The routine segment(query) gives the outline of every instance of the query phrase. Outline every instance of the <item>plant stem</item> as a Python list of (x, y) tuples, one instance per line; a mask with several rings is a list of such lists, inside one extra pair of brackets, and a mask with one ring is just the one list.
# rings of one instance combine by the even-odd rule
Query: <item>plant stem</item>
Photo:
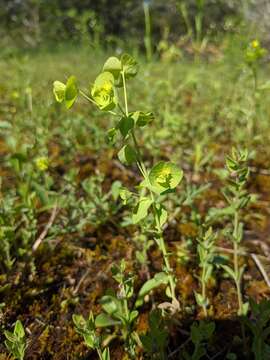
[[(206, 299), (206, 289), (205, 274), (206, 270), (204, 265), (203, 267), (203, 271), (202, 276), (201, 282), (202, 280), (202, 296), (205, 301)], [(207, 309), (205, 304), (203, 304), (203, 311), (206, 318), (208, 314), (207, 313)]]
[[(168, 259), (168, 255), (166, 247), (162, 233), (162, 229), (160, 225), (159, 218), (157, 214), (157, 209), (156, 204), (155, 197), (154, 193), (150, 190), (150, 195), (153, 202), (153, 208), (156, 228), (158, 233), (158, 237), (156, 241), (162, 254), (165, 267), (166, 271), (168, 274), (171, 293), (172, 299), (176, 299), (175, 292), (175, 282), (174, 278), (172, 274), (172, 269)], [(131, 133), (132, 138), (137, 155), (137, 161), (136, 163), (144, 179), (149, 182), (148, 172), (143, 161), (138, 143), (135, 134), (134, 130), (132, 130)], [(127, 93), (125, 77), (125, 73), (123, 72), (120, 74), (122, 75), (124, 95), (125, 108), (126, 116), (128, 116), (128, 108)]]
[(97, 352), (100, 360), (103, 360), (102, 353), (100, 348), (97, 348)]
[(124, 95), (125, 109), (126, 115), (128, 118), (129, 111), (128, 113), (128, 108), (127, 93), (126, 85), (125, 74), (123, 70), (121, 73), (123, 81), (123, 85)]
[(235, 280), (237, 292), (238, 302), (239, 312), (242, 316), (243, 310), (243, 305), (241, 289), (241, 279), (239, 278), (240, 274), (239, 271), (238, 252), (239, 252), (237, 240), (239, 224), (239, 215), (238, 210), (235, 210), (234, 221), (233, 241), (234, 241), (233, 245), (234, 254), (233, 252), (234, 267), (234, 271), (236, 279)]

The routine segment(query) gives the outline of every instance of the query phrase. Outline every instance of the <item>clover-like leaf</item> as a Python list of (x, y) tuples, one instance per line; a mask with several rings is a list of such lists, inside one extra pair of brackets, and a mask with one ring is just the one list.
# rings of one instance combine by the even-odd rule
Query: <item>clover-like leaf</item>
[(136, 152), (133, 147), (127, 144), (128, 145), (124, 145), (120, 151), (118, 153), (118, 157), (121, 162), (121, 163), (125, 164), (130, 165), (135, 162), (136, 162), (137, 158), (137, 156)]
[(159, 194), (169, 190), (173, 190), (181, 181), (183, 177), (183, 170), (179, 169), (177, 165), (171, 162), (167, 162), (161, 161), (152, 168), (149, 174), (149, 180), (152, 187), (152, 190)]
[(134, 77), (135, 77), (138, 71), (138, 64), (134, 58), (131, 55), (127, 54), (123, 54), (121, 57), (122, 72), (123, 71), (125, 75), (126, 80), (127, 79)]
[(96, 79), (92, 88), (91, 93), (92, 96), (97, 105), (101, 110), (108, 111), (112, 110), (116, 105), (116, 96), (114, 86), (114, 77), (111, 73), (107, 71), (100, 74)]
[(136, 224), (146, 217), (148, 212), (149, 207), (151, 206), (153, 202), (152, 199), (146, 197), (142, 197), (139, 201), (133, 212), (132, 219), (134, 224)]

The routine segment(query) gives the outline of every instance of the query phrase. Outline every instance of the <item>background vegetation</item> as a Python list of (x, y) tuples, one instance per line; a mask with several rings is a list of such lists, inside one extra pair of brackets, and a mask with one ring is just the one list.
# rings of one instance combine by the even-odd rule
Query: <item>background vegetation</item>
[[(269, 275), (270, 236), (270, 160), (269, 59), (267, 31), (269, 6), (267, 1), (184, 0), (152, 1), (119, 0), (79, 1), (0, 0), (0, 39), (1, 47), (0, 70), (0, 277), (0, 359), (87, 359), (108, 358), (109, 348), (111, 359), (268, 359), (270, 344), (270, 284)], [(108, 56), (117, 56), (129, 52), (139, 63), (138, 76), (127, 83), (129, 111), (154, 112), (154, 119), (145, 127), (136, 129), (143, 159), (148, 169), (160, 161), (171, 161), (183, 170), (184, 176), (179, 186), (162, 200), (169, 217), (162, 226), (169, 262), (176, 280), (176, 301), (172, 302), (164, 283), (164, 257), (155, 242), (152, 213), (134, 224), (133, 207), (135, 200), (123, 197), (123, 188), (137, 194), (141, 175), (134, 163), (127, 167), (119, 159), (120, 142), (112, 145), (108, 131), (115, 125), (115, 118), (80, 96), (70, 111), (54, 99), (53, 84), (56, 79), (65, 84), (70, 75), (76, 76), (81, 91), (90, 96), (92, 87)], [(104, 296), (109, 290), (132, 312), (140, 299), (135, 320), (123, 324), (113, 315), (108, 326), (96, 328), (94, 318), (104, 310)], [(140, 288), (152, 278), (153, 291), (140, 298)]]

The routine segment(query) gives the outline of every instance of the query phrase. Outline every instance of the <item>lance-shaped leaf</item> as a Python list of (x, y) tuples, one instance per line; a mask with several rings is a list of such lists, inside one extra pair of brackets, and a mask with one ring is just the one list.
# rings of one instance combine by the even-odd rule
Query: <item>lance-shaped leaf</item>
[(109, 72), (102, 72), (96, 79), (92, 88), (91, 93), (92, 96), (97, 105), (101, 110), (108, 111), (112, 110), (116, 105), (117, 100), (116, 99), (115, 91), (114, 86), (114, 76)]
[(161, 161), (152, 168), (149, 174), (149, 180), (152, 187), (152, 190), (159, 194), (160, 194), (166, 191), (173, 190), (181, 181), (183, 177), (183, 172), (178, 166), (171, 162), (167, 162)]
[(25, 336), (25, 332), (22, 322), (19, 320), (17, 320), (15, 324), (14, 333), (18, 338), (23, 338)]
[(163, 284), (167, 284), (169, 280), (169, 276), (165, 273), (164, 272), (160, 272), (155, 275), (154, 278), (151, 279), (145, 282), (141, 288), (138, 295), (135, 305), (135, 307), (138, 307), (142, 305), (144, 300), (144, 297), (151, 291), (155, 288), (158, 287)]
[(139, 201), (133, 212), (132, 219), (134, 224), (136, 224), (146, 217), (148, 212), (149, 207), (151, 206), (153, 202), (152, 199), (146, 197), (142, 197)]
[(106, 327), (110, 326), (119, 325), (120, 323), (120, 321), (115, 320), (111, 318), (108, 314), (102, 313), (100, 313), (95, 319), (95, 326), (98, 327)]

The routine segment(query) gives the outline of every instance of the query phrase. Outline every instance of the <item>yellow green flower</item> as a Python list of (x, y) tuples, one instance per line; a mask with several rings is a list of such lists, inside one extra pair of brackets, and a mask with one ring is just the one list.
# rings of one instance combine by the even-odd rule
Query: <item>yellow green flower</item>
[(95, 82), (91, 91), (91, 95), (98, 106), (101, 110), (105, 110), (106, 111), (111, 110), (114, 108), (116, 103), (116, 99), (114, 87), (114, 79), (112, 74), (108, 72), (104, 72), (99, 75), (95, 81)]
[(37, 166), (38, 170), (42, 171), (46, 171), (48, 169), (49, 165), (49, 161), (47, 157), (43, 156), (44, 157), (40, 157), (35, 160), (36, 168)]
[(251, 47), (255, 49), (259, 48), (260, 46), (260, 44), (258, 40), (253, 40), (251, 43)]

